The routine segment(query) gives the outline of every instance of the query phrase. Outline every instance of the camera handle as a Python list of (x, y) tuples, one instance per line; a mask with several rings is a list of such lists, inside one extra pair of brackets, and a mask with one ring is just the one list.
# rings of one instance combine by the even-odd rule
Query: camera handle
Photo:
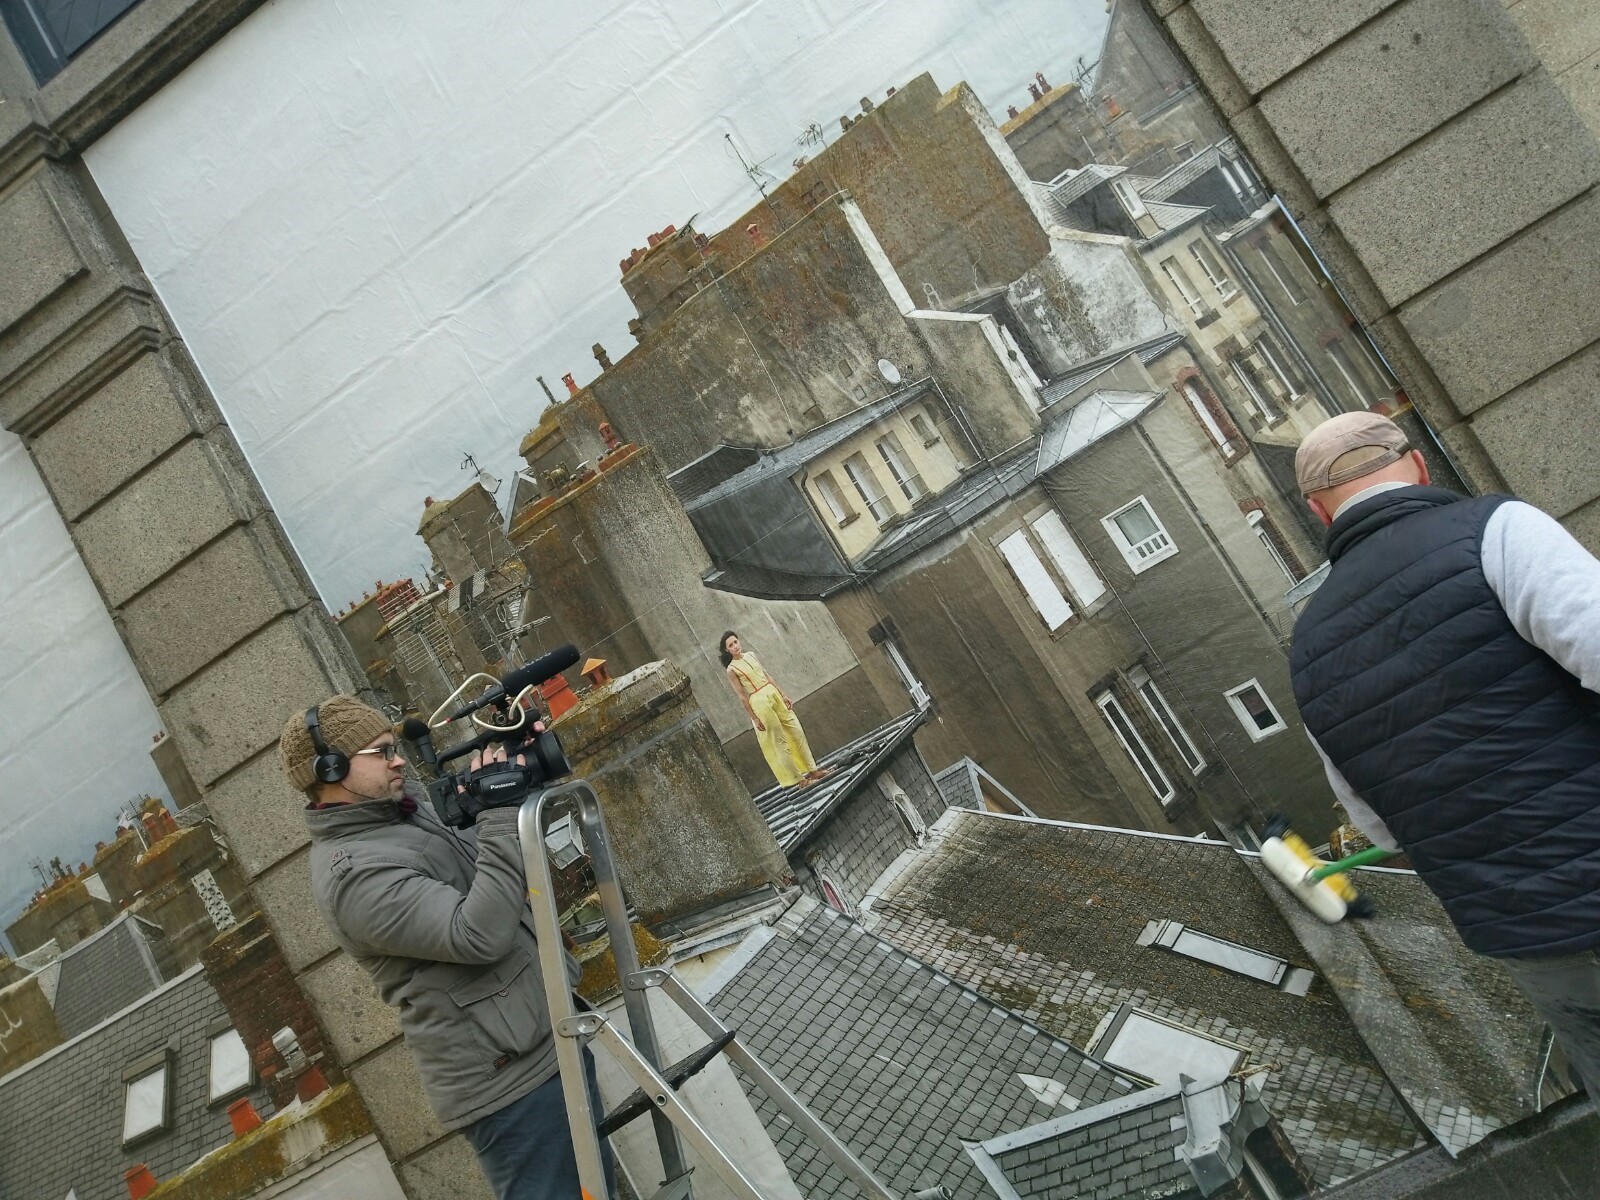
[[(575, 778), (533, 794), (520, 808), (518, 825), (548, 1007), (555, 1033), (560, 1076), (582, 1187), (589, 1200), (607, 1196), (599, 1139), (646, 1111), (651, 1112), (666, 1180), (651, 1200), (689, 1197), (689, 1168), (684, 1161), (682, 1142), (741, 1200), (768, 1200), (676, 1092), (678, 1085), (724, 1054), (871, 1200), (899, 1200), (853, 1154), (668, 968), (641, 969), (599, 799), (589, 782)], [(590, 856), (632, 1040), (603, 1011), (577, 1011), (567, 982), (559, 915), (543, 838), (553, 820), (568, 814), (580, 829)], [(603, 1118), (592, 1107), (582, 1067), (582, 1048), (592, 1040), (603, 1046), (640, 1089)], [(676, 1064), (663, 1067), (647, 991), (654, 987), (712, 1040)], [(917, 1200), (947, 1195), (942, 1187), (917, 1193)]]

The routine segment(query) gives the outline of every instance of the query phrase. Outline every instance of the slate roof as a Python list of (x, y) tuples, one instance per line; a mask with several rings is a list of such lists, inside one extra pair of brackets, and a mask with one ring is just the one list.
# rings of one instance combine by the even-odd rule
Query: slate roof
[(1091, 163), (1076, 171), (1044, 185), (1052, 210), (1059, 213), (1064, 212), (1066, 206), (1086, 195), (1095, 188), (1126, 173), (1126, 167)]
[[(941, 1183), (963, 1200), (990, 1196), (962, 1145), (1043, 1121), (1058, 1112), (1132, 1093), (1140, 1085), (1003, 1007), (930, 968), (826, 907), (804, 899), (776, 928), (757, 930), (739, 953), (750, 955), (708, 1001), (793, 1092), (899, 1195)], [(855, 1189), (759, 1092), (751, 1089), (751, 1098), (803, 1195), (814, 1198), (856, 1195)], [(1047, 1106), (1019, 1076), (1025, 1074), (1061, 1083), (1063, 1103)]]
[(832, 768), (834, 773), (820, 782), (807, 786), (774, 787), (754, 798), (756, 804), (785, 853), (804, 842), (824, 824), (831, 813), (846, 801), (863, 782), (872, 778), (877, 767), (897, 751), (929, 715), (929, 708), (912, 710), (824, 756), (818, 765)]
[(1048, 407), (1081, 387), (1131, 353), (1138, 353), (1141, 363), (1149, 365), (1184, 340), (1185, 334), (1181, 331), (1168, 331), (1139, 342), (1128, 343), (1077, 364), (1045, 386), (1040, 393), (1044, 406)]
[(940, 539), (1026, 488), (1036, 477), (1037, 459), (1036, 444), (1030, 441), (1004, 457), (969, 473), (917, 508), (885, 532), (857, 561), (857, 570), (866, 573), (883, 570)]
[(1045, 422), (1039, 445), (1036, 473), (1045, 474), (1090, 445), (1137, 419), (1161, 398), (1161, 393), (1117, 390), (1101, 390), (1093, 393), (1062, 412), (1052, 412), (1048, 407), (1040, 414)]
[(153, 943), (162, 937), (159, 928), (132, 914), (124, 914), (108, 926), (67, 950), (45, 970), (59, 973), (54, 984), (53, 1009), (66, 1037), (74, 1037), (138, 1000), (163, 982)]
[[(73, 1190), (78, 1200), (127, 1200), (122, 1171), (144, 1161), (160, 1179), (168, 1179), (232, 1137), (226, 1107), (208, 1105), (209, 1026), (227, 1016), (225, 1007), (198, 965), (148, 993), (128, 1007), (0, 1079), (0, 1195), (9, 1200), (60, 1200)], [(168, 1131), (125, 1150), (121, 1145), (124, 1068), (169, 1044), (174, 1047), (172, 1124)], [(263, 1117), (271, 1115), (272, 1105), (259, 1083), (248, 1094)]]
[(1183, 163), (1179, 164), (1143, 187), (1140, 192), (1148, 204), (1151, 200), (1166, 201), (1208, 172), (1218, 168), (1220, 158), (1225, 155), (1231, 160), (1239, 155), (1236, 139), (1228, 138), (1205, 148)]
[(1206, 207), (1147, 200), (1146, 209), (1155, 220), (1163, 233), (1170, 233), (1187, 225), (1205, 216), (1210, 210)]
[(970, 1153), (996, 1192), (1007, 1200), (1057, 1200), (1070, 1196), (1092, 1197), (1096, 1200), (1150, 1200), (1201, 1196), (1187, 1162), (1175, 1151), (1185, 1143), (1187, 1120), (1180, 1085), (1159, 1085), (971, 1148)]
[[(1250, 1050), (1250, 1064), (1276, 1064), (1264, 1100), (1320, 1184), (1346, 1178), (1413, 1149), (1425, 1140), (1339, 1002), (1320, 979), (1303, 998), (1179, 954), (1137, 944), (1146, 922), (1165, 918), (1309, 968), (1313, 963), (1241, 856), (1222, 843), (956, 810), (936, 824), (922, 853), (860, 915), (869, 930), (1073, 1043), (1088, 1046), (1105, 1017), (1125, 1003)], [(1428, 959), (1418, 969), (1455, 969)]]
[(669, 474), (667, 479), (680, 501), (686, 504), (721, 483), (757, 463), (762, 451), (750, 448), (730, 446), (724, 444)]
[(709, 570), (702, 578), (707, 587), (760, 599), (783, 600), (814, 600), (824, 598), (854, 582), (849, 574), (830, 575), (787, 572), (761, 564), (724, 562)]

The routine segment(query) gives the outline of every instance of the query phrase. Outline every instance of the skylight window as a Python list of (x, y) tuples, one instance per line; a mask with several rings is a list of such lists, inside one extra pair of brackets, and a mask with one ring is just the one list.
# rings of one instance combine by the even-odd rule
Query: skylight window
[(163, 1051), (132, 1064), (123, 1072), (124, 1106), (122, 1142), (127, 1145), (168, 1128), (170, 1124), (170, 1083), (172, 1060), (169, 1052)]
[(1245, 977), (1258, 980), (1296, 995), (1305, 995), (1314, 977), (1310, 971), (1292, 966), (1281, 958), (1243, 945), (1207, 934), (1172, 920), (1149, 921), (1137, 940), (1140, 945), (1165, 948), (1177, 953)]
[(1215, 1082), (1234, 1072), (1248, 1055), (1245, 1047), (1210, 1037), (1125, 1003), (1113, 1015), (1106, 1029), (1093, 1040), (1089, 1053), (1105, 1062), (1161, 1084), (1177, 1084), (1182, 1074), (1202, 1083)]
[(218, 1027), (213, 1027), (209, 1039), (208, 1102), (214, 1104), (230, 1098), (247, 1089), (254, 1080), (253, 1068), (246, 1045), (237, 1030), (225, 1021)]

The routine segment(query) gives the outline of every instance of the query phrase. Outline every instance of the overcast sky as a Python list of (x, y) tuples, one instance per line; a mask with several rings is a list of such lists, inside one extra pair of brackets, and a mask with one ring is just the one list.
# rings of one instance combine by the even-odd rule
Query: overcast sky
[[(419, 573), (427, 552), (415, 533), (424, 495), (452, 495), (470, 481), (457, 467), (464, 453), (509, 480), (518, 444), (544, 405), (536, 374), (559, 393), (564, 372), (591, 379), (595, 341), (619, 358), (632, 344), (617, 262), (653, 230), (698, 213), (697, 227), (713, 233), (758, 199), (724, 135), (779, 179), (806, 149), (796, 139), (814, 121), (834, 141), (840, 115), (927, 70), (943, 89), (965, 79), (1002, 121), (1007, 104), (1025, 105), (1033, 71), (1066, 81), (1078, 57), (1095, 58), (1105, 28), (1104, 0), (673, 0), (439, 5), (436, 0), (271, 0), (85, 154), (90, 170), (189, 346), (325, 600), (335, 611), (381, 580)], [(0, 919), (27, 899), (30, 856), (81, 858), (131, 794), (160, 788), (146, 751), (159, 722), (27, 457), (9, 434), (0, 446), (0, 712), (9, 734), (0, 752), (0, 819), (9, 831), (0, 874)]]

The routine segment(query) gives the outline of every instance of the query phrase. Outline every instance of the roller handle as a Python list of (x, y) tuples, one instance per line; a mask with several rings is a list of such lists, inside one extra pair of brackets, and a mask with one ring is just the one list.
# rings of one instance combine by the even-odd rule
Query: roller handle
[(1314, 868), (1308, 872), (1308, 880), (1319, 881), (1332, 875), (1350, 870), (1357, 867), (1377, 864), (1396, 856), (1396, 852), (1374, 846), (1359, 851), (1337, 861)]

